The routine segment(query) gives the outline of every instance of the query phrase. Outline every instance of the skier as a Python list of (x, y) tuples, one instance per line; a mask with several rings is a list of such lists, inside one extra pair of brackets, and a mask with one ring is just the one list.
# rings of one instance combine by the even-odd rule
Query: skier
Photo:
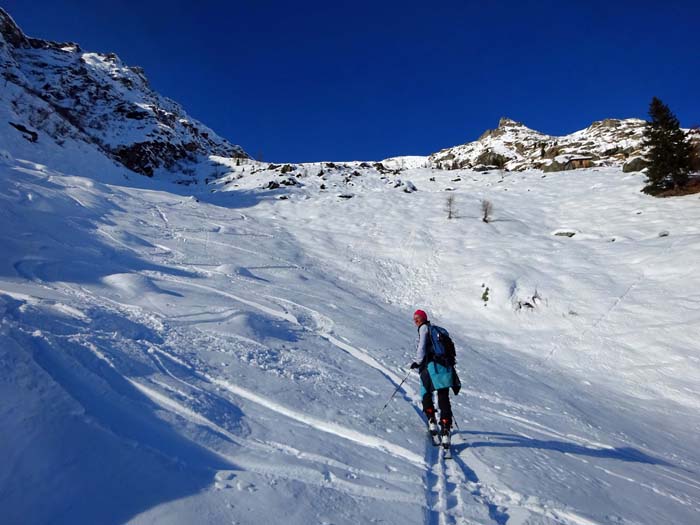
[(453, 368), (438, 363), (434, 360), (433, 343), (430, 333), (430, 322), (425, 311), (419, 309), (414, 312), (413, 320), (418, 329), (418, 336), (417, 351), (415, 361), (411, 365), (411, 369), (418, 369), (422, 385), (421, 389), (423, 410), (428, 420), (429, 430), (432, 436), (437, 435), (438, 429), (432, 392), (437, 391), (438, 402), (440, 411), (440, 424), (441, 436), (440, 441), (444, 448), (450, 447), (450, 431), (453, 419), (449, 394), (449, 390), (453, 385)]

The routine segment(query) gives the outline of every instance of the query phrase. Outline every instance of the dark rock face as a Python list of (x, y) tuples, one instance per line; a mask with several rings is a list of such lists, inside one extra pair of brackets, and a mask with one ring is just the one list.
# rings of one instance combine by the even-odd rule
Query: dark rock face
[(0, 33), (9, 44), (16, 47), (25, 47), (29, 46), (28, 40), (6, 11), (0, 8)]
[(20, 132), (28, 141), (33, 142), (37, 142), (38, 138), (38, 133), (28, 129), (23, 125), (14, 123), (9, 121), (9, 124)]
[(503, 166), (507, 162), (507, 158), (491, 151), (487, 150), (478, 157), (476, 161), (477, 165), (484, 165)]
[(565, 170), (565, 163), (560, 163), (555, 160), (554, 159), (551, 163), (542, 165), (541, 169), (546, 173), (551, 172), (561, 171)]
[(645, 158), (639, 157), (631, 159), (623, 165), (622, 171), (626, 173), (631, 172), (637, 172), (642, 170), (648, 166), (648, 162), (643, 159)]
[(192, 151), (196, 151), (196, 145), (191, 143), (175, 145), (169, 143), (153, 141), (153, 142), (136, 143), (129, 146), (117, 147), (112, 151), (115, 157), (125, 166), (133, 171), (150, 177), (154, 174), (154, 170), (160, 166), (171, 167), (178, 161), (183, 159), (187, 159)]
[(27, 37), (4, 10), (0, 9), (0, 77), (7, 97), (0, 97), (0, 103), (11, 103), (13, 113), (19, 117), (15, 123), (17, 129), (37, 130), (24, 136), (32, 137), (32, 133), (39, 133), (59, 143), (69, 138), (95, 145), (107, 155), (137, 173), (150, 176), (157, 170), (181, 171), (185, 164), (213, 155), (225, 157), (249, 157), (240, 146), (233, 145), (202, 124), (188, 116), (177, 103), (159, 95), (151, 89), (141, 68), (127, 66), (113, 53), (104, 54), (83, 52), (77, 44), (53, 42)]

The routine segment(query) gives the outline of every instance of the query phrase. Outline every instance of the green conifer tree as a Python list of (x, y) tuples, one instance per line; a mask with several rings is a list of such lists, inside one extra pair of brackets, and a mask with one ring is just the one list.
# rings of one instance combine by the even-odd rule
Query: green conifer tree
[(647, 171), (647, 185), (642, 191), (651, 194), (657, 194), (671, 188), (678, 189), (686, 185), (690, 169), (691, 147), (679, 125), (679, 121), (666, 105), (658, 97), (653, 97), (649, 109), (651, 120), (647, 122), (644, 134), (644, 145), (649, 148), (646, 159), (649, 164)]

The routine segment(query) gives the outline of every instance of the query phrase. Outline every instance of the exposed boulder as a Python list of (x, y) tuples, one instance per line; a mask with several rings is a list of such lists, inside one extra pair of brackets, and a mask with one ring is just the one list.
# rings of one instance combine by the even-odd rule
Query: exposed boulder
[(641, 171), (648, 166), (648, 162), (642, 157), (633, 157), (623, 164), (622, 171), (626, 173), (632, 172), (636, 172)]
[(505, 166), (508, 160), (505, 156), (501, 155), (489, 150), (482, 153), (476, 160), (476, 164), (486, 165), (499, 166)]
[(27, 128), (24, 125), (11, 122), (9, 122), (10, 125), (22, 133), (23, 137), (32, 143), (37, 142), (38, 138), (38, 133)]
[(563, 171), (565, 168), (566, 162), (559, 162), (555, 160), (550, 161), (552, 162), (547, 163), (543, 163), (541, 166), (542, 171), (546, 173), (550, 172)]

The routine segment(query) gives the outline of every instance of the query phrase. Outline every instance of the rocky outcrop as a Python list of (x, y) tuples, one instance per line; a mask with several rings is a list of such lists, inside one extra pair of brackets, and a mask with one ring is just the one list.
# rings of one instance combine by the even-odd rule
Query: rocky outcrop
[(622, 167), (622, 171), (626, 173), (632, 172), (636, 172), (641, 171), (648, 166), (648, 162), (642, 157), (634, 157), (624, 163)]
[(142, 68), (125, 65), (116, 54), (86, 53), (77, 44), (52, 42), (26, 36), (7, 13), (0, 8), (0, 77), (4, 83), (0, 103), (9, 105), (8, 112), (18, 116), (19, 122), (14, 122), (16, 129), (34, 130), (40, 138), (43, 134), (59, 144), (68, 137), (95, 145), (110, 157), (137, 173), (150, 176), (160, 169), (167, 171), (182, 171), (183, 165), (213, 155), (225, 157), (248, 157), (241, 147), (233, 145), (190, 116), (175, 102), (159, 95), (151, 89)]
[(430, 156), (429, 160), (432, 166), (439, 167), (444, 165), (475, 169), (486, 166), (509, 170), (541, 169), (546, 172), (600, 165), (609, 166), (614, 165), (621, 166), (629, 159), (643, 156), (642, 138), (645, 121), (637, 119), (607, 119), (595, 122), (585, 129), (565, 136), (551, 136), (531, 129), (519, 122), (505, 117), (500, 119), (498, 128), (486, 131), (475, 141), (442, 150)]

